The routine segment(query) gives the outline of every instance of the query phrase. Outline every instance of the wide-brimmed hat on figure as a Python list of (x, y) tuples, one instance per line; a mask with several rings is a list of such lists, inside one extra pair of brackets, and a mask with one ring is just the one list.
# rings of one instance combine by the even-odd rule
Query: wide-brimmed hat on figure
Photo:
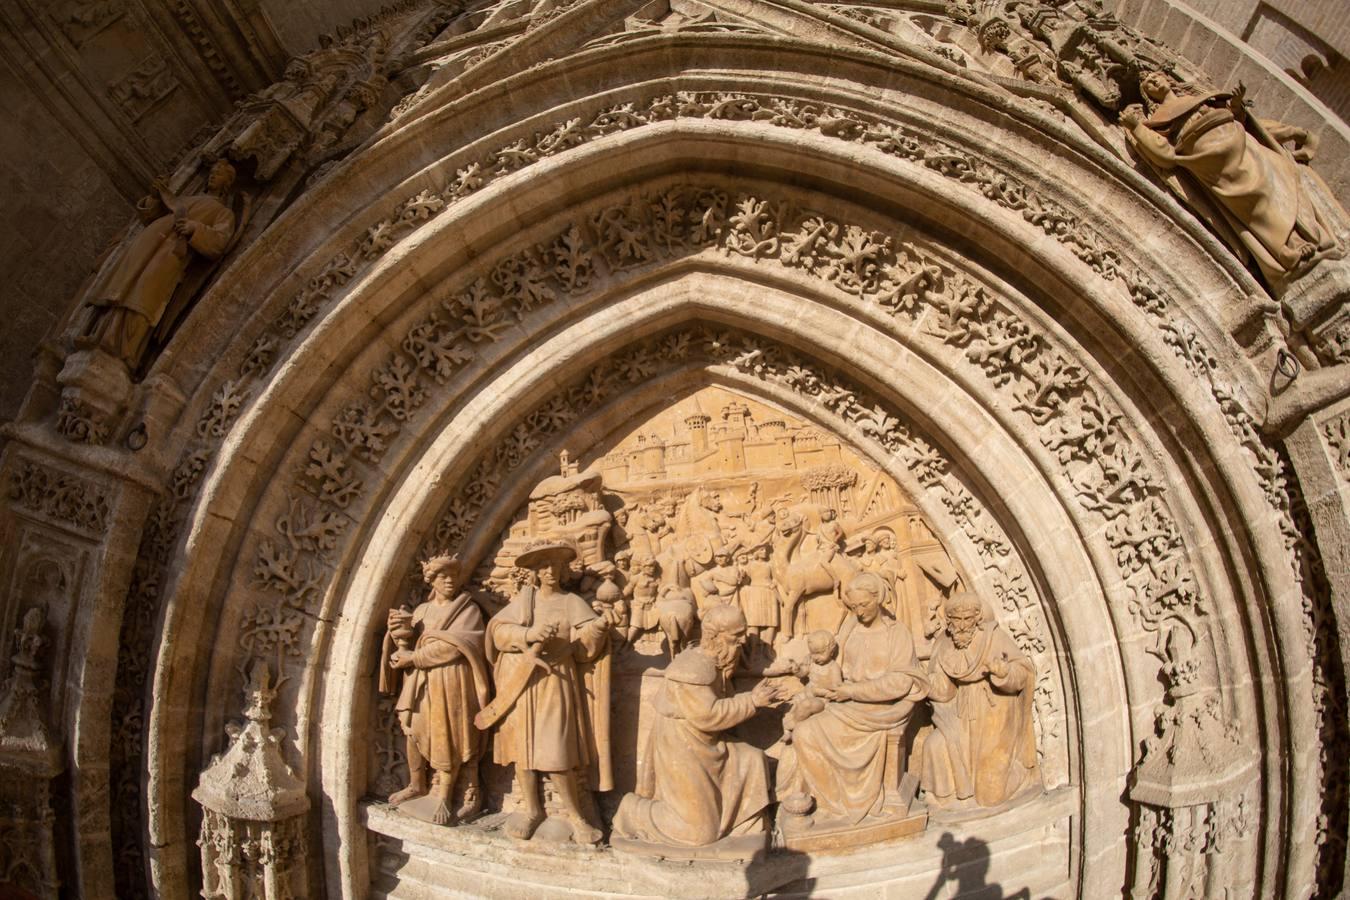
[(515, 566), (531, 569), (539, 569), (549, 565), (568, 565), (577, 555), (577, 551), (571, 544), (563, 541), (543, 541), (530, 546), (516, 557)]

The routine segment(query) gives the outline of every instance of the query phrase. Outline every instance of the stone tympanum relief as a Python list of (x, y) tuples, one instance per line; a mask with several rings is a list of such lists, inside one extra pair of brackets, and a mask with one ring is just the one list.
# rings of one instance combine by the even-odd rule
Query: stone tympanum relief
[[(924, 830), (930, 808), (994, 809), (1041, 792), (1032, 704), (1036, 669), (979, 598), (897, 482), (838, 438), (759, 399), (712, 384), (688, 390), (597, 447), (561, 453), (558, 474), (543, 478), (463, 591), (459, 559), (440, 553), (421, 564), (431, 597), (414, 609), (391, 610), (382, 651), (382, 690), (399, 693), (393, 712), (406, 745), (409, 786), (390, 797), (390, 805), (429, 823), (496, 830), (516, 840), (609, 843), (626, 852), (671, 858), (746, 859), (766, 849), (771, 838), (792, 849), (822, 851), (860, 846)], [(453, 797), (456, 779), (466, 784), (462, 802)]]
[(934, 729), (923, 746), (922, 784), (930, 803), (942, 806), (995, 807), (1025, 791), (1039, 789), (1040, 782), (1032, 721), (1032, 693), (1035, 683), (1035, 667), (997, 622), (990, 604), (974, 594), (963, 592), (948, 597), (945, 606), (946, 631), (937, 644), (928, 667), (929, 691)]

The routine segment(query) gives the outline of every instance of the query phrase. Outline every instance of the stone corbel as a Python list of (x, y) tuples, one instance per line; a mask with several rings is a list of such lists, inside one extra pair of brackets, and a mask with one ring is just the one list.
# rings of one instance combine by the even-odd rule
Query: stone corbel
[(271, 727), (272, 707), (277, 692), (268, 665), (260, 660), (253, 665), (245, 691), (245, 723), (227, 726), (230, 744), (225, 752), (214, 757), (191, 795), (204, 808), (199, 842), (203, 881), (202, 896), (208, 900), (245, 900), (249, 898), (303, 898), (308, 897), (305, 822), (310, 803), (302, 783), (285, 761), (280, 747), (286, 730)]

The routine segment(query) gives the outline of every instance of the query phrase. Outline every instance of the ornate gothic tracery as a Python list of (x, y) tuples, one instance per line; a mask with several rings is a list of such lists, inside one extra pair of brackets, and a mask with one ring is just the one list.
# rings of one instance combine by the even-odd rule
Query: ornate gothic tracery
[[(244, 173), (227, 243), (192, 258), (140, 306), (170, 309), (170, 328), (128, 360), (104, 339), (130, 308), (93, 284), (90, 311), (39, 379), (4, 456), (15, 581), (6, 623), (33, 598), (91, 671), (71, 680), (112, 722), (67, 719), (73, 758), (108, 760), (75, 773), (80, 892), (237, 895), (246, 882), (334, 896), (400, 896), (398, 884), (475, 875), (501, 891), (568, 887), (620, 891), (760, 892), (801, 887), (791, 854), (810, 854), (821, 891), (866, 875), (881, 889), (927, 889), (946, 867), (993, 852), (990, 881), (1050, 894), (1176, 896), (1199, 884), (1263, 896), (1335, 889), (1346, 817), (1335, 747), (1346, 718), (1327, 567), (1339, 519), (1301, 498), (1343, 488), (1344, 215), (1290, 155), (1323, 224), (1315, 240), (1290, 238), (1285, 269), (1247, 263), (1229, 234), (1275, 227), (1188, 204), (1198, 172), (1162, 175), (1130, 156), (1129, 142), (1170, 133), (1149, 164), (1185, 149), (1156, 108), (1126, 116), (1147, 71), (1177, 83), (1200, 77), (1156, 43), (1073, 4), (925, 12), (785, 3), (579, 2), (396, 8), (291, 69), (203, 143), (157, 198), (166, 209), (195, 189), (204, 154), (231, 157)], [(1193, 108), (1279, 154), (1281, 131), (1247, 123), (1228, 93), (1200, 88)], [(151, 255), (193, 237), (185, 214), (159, 216), (130, 248)], [(672, 761), (689, 727), (730, 762)], [(669, 778), (704, 764), (714, 787), (689, 799)], [(904, 870), (876, 862), (898, 840), (916, 863)], [(575, 871), (556, 841), (599, 848)], [(233, 788), (213, 756), (245, 759)], [(886, 709), (867, 725), (848, 702)], [(707, 857), (744, 861), (709, 876)]]

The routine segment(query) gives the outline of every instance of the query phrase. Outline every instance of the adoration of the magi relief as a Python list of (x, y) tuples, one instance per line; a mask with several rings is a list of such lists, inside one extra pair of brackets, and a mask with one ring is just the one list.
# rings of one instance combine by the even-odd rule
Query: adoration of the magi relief
[(435, 825), (497, 830), (516, 840), (571, 842), (669, 858), (749, 858), (771, 845), (807, 850), (848, 848), (919, 832), (932, 816), (958, 820), (1023, 803), (1043, 792), (1034, 725), (1035, 664), (1000, 624), (989, 599), (974, 592), (922, 515), (891, 476), (833, 436), (767, 403), (709, 384), (639, 416), (601, 446), (562, 452), (557, 473), (537, 484), (488, 559), (475, 570), (449, 548), (423, 559), (421, 602), (389, 610), (378, 687), (386, 697), (380, 788), (401, 814)]

